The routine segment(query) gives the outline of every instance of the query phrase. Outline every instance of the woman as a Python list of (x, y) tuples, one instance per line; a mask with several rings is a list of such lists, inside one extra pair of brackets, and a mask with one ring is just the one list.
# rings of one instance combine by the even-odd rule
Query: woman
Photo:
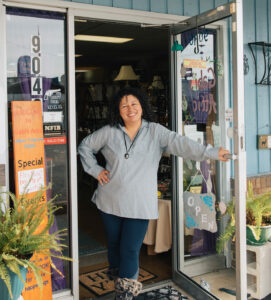
[[(128, 88), (120, 91), (113, 102), (111, 111), (111, 123), (86, 137), (79, 146), (79, 151), (84, 170), (98, 180), (100, 184), (94, 194), (92, 200), (97, 206), (101, 213), (104, 224), (108, 242), (109, 275), (115, 280), (116, 299), (133, 299), (141, 290), (142, 284), (138, 282), (139, 254), (148, 225), (149, 219), (158, 219), (157, 180), (157, 173), (159, 162), (163, 152), (194, 160), (217, 159), (228, 161), (222, 156), (228, 153), (227, 150), (204, 146), (167, 129), (160, 124), (151, 122), (151, 114), (143, 94), (139, 89)], [(100, 150), (106, 161), (106, 169), (98, 165), (95, 155)]]

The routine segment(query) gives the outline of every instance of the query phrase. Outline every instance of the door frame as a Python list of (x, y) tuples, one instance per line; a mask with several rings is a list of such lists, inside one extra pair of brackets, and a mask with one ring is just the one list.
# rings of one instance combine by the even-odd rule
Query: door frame
[[(48, 0), (0, 0), (0, 34), (0, 42), (3, 46), (0, 50), (0, 65), (4, 66), (0, 70), (0, 78), (2, 78), (0, 89), (0, 95), (3, 95), (0, 106), (4, 109), (0, 110), (1, 120), (6, 122), (2, 128), (6, 134), (4, 142), (6, 150), (8, 147), (8, 122), (8, 118), (6, 86), (6, 18), (5, 8), (6, 6), (30, 9), (53, 11), (66, 13), (67, 19), (66, 25), (67, 39), (66, 50), (67, 48), (67, 76), (68, 88), (67, 93), (68, 109), (68, 122), (69, 134), (67, 138), (69, 142), (69, 170), (73, 170), (69, 174), (70, 216), (71, 250), (71, 256), (74, 260), (71, 264), (71, 290), (61, 291), (53, 294), (53, 299), (75, 300), (79, 299), (79, 262), (78, 239), (78, 214), (77, 205), (78, 201), (77, 194), (77, 171), (76, 122), (76, 105), (75, 82), (75, 60), (74, 23), (77, 18), (88, 18), (101, 21), (111, 21), (128, 23), (152, 25), (156, 26), (180, 23), (188, 17), (174, 15), (150, 12), (110, 7), (93, 5), (75, 2)], [(6, 170), (6, 187), (8, 190), (8, 151), (6, 151), (4, 159)], [(2, 157), (0, 157), (0, 163), (2, 163)]]
[[(232, 18), (232, 41), (233, 81), (233, 111), (234, 133), (234, 154), (238, 157), (234, 162), (236, 211), (236, 299), (245, 300), (247, 296), (246, 254), (246, 221), (245, 217), (246, 205), (246, 179), (246, 158), (244, 137), (244, 88), (243, 65), (243, 15), (242, 0), (237, 0), (185, 20), (185, 24), (175, 25), (171, 27), (171, 46), (177, 39), (176, 35), (194, 28), (210, 24), (231, 16)], [(190, 277), (179, 271), (178, 246), (180, 242), (178, 239), (179, 234), (179, 230), (183, 231), (183, 222), (181, 222), (178, 213), (181, 209), (179, 202), (179, 191), (182, 191), (182, 180), (177, 181), (177, 177), (182, 179), (182, 158), (174, 158), (173, 177), (173, 185), (174, 189), (173, 194), (173, 280), (180, 285), (191, 295), (198, 299), (217, 299), (217, 298), (201, 288), (198, 284), (192, 281)], [(173, 84), (171, 88), (172, 98), (174, 102), (172, 104), (172, 121), (173, 129), (181, 130), (178, 120), (178, 110), (176, 111), (177, 100), (180, 96), (180, 92), (177, 87), (178, 74), (177, 69), (177, 52), (171, 52), (171, 80)], [(181, 266), (185, 265), (181, 261)]]
[[(2, 46), (0, 49), (0, 83), (1, 81), (0, 88), (0, 117), (1, 139), (1, 145), (5, 151), (0, 151), (0, 163), (3, 169), (2, 180), (4, 184), (1, 188), (2, 192), (9, 190), (9, 175), (8, 168), (9, 164), (8, 141), (8, 113), (7, 106), (8, 108), (7, 91), (7, 84), (6, 77), (7, 79), (6, 66), (6, 47)], [(2, 1), (0, 0), (0, 45), (6, 45), (2, 43), (6, 38), (6, 26), (5, 19), (6, 11), (5, 6), (2, 5)]]

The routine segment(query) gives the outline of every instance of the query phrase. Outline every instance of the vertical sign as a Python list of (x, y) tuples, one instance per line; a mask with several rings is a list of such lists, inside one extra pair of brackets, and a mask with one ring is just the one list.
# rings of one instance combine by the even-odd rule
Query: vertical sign
[(31, 96), (34, 98), (42, 101), (43, 89), (43, 84), (41, 76), (41, 38), (39, 34), (37, 35), (32, 35), (31, 38)]
[[(12, 101), (11, 106), (12, 119), (13, 141), (14, 163), (16, 196), (18, 197), (24, 193), (28, 199), (32, 197), (41, 187), (46, 185), (45, 171), (44, 152), (43, 130), (41, 102), (39, 101)], [(52, 292), (49, 257), (35, 254), (31, 259), (33, 261), (43, 269), (49, 273), (42, 273), (43, 283), (43, 292), (42, 295), (32, 272), (28, 272), (26, 282), (23, 293), (24, 300), (48, 300), (52, 299)], [(44, 220), (41, 223), (39, 230), (42, 230), (47, 223), (47, 216), (44, 216)], [(44, 205), (47, 200), (46, 197), (46, 193), (45, 191), (40, 205)]]

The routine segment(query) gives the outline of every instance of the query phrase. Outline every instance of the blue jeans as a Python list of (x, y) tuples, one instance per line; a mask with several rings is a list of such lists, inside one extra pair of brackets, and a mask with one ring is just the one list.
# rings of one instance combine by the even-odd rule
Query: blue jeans
[(135, 219), (120, 217), (102, 212), (101, 213), (107, 238), (108, 246), (108, 251), (109, 269), (118, 269), (118, 277), (122, 278), (126, 278), (137, 279), (138, 275), (139, 263), (139, 259), (140, 249), (142, 245), (148, 226), (149, 220), (143, 219)]

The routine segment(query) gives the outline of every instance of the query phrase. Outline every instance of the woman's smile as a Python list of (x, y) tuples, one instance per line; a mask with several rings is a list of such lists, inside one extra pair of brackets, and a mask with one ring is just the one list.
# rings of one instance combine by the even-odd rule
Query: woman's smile
[(123, 97), (120, 102), (119, 111), (120, 109), (120, 115), (123, 120), (125, 124), (130, 123), (134, 123), (141, 122), (142, 112), (142, 108), (140, 103), (138, 99), (132, 95), (128, 95), (128, 96)]

